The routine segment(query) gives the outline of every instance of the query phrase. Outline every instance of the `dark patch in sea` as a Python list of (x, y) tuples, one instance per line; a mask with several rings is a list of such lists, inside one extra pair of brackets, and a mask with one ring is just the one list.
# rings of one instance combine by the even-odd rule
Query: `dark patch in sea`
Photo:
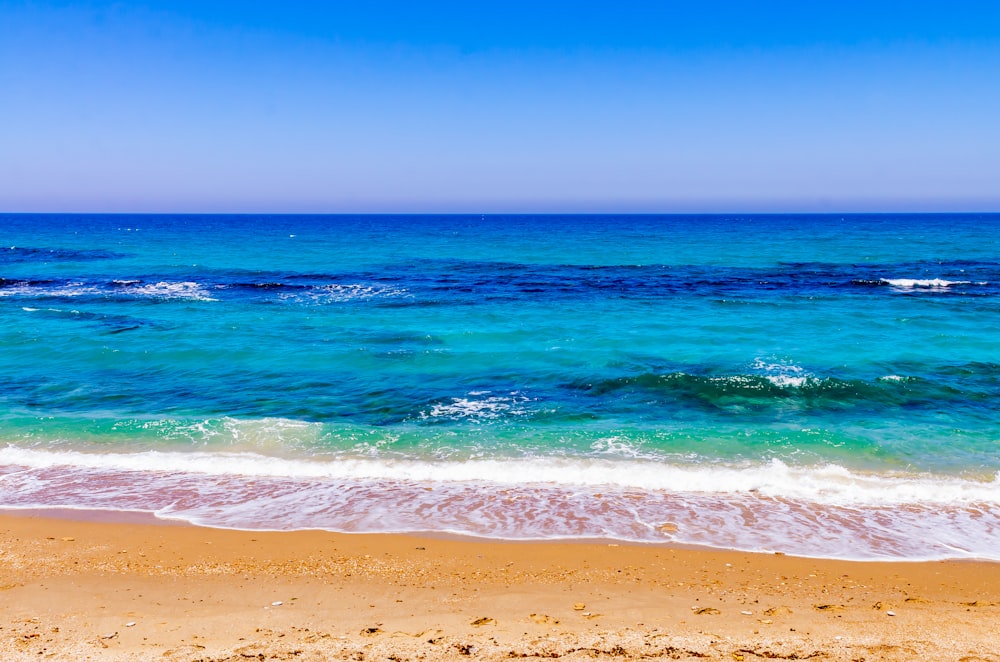
[(12, 264), (30, 262), (81, 262), (118, 259), (129, 256), (125, 254), (107, 250), (94, 249), (90, 250), (83, 249), (46, 248), (10, 246), (11, 247), (0, 247), (0, 264)]

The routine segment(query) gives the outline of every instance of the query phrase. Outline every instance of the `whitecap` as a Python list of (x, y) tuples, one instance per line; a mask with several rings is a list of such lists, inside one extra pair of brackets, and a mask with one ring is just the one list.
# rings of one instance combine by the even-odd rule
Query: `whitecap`
[(805, 369), (793, 363), (770, 361), (760, 358), (756, 358), (750, 368), (778, 388), (799, 388), (807, 384), (812, 377)]
[(64, 285), (53, 286), (49, 285), (42, 285), (20, 284), (0, 289), (0, 297), (9, 296), (34, 297), (78, 297), (88, 295), (99, 295), (103, 293), (99, 288), (79, 282), (71, 282)]
[(283, 293), (279, 295), (280, 299), (321, 304), (369, 300), (372, 299), (398, 297), (407, 295), (407, 289), (391, 286), (380, 286), (357, 283), (333, 284), (314, 287), (305, 293)]
[(199, 283), (187, 281), (181, 282), (168, 282), (162, 281), (151, 284), (130, 286), (125, 290), (129, 295), (150, 297), (160, 299), (185, 299), (201, 301), (215, 301)]
[(516, 392), (506, 396), (491, 396), (483, 398), (479, 396), (490, 392), (475, 391), (469, 393), (469, 397), (454, 397), (448, 402), (439, 402), (431, 406), (430, 410), (421, 413), (421, 418), (426, 419), (439, 418), (455, 420), (464, 419), (476, 421), (493, 420), (513, 416), (524, 416), (530, 411), (523, 405), (531, 400), (527, 397)]
[(884, 278), (879, 281), (898, 289), (906, 290), (919, 289), (945, 289), (957, 285), (967, 285), (972, 282), (965, 280), (959, 281), (954, 281), (937, 278), (933, 279), (909, 279), (905, 278), (889, 279)]

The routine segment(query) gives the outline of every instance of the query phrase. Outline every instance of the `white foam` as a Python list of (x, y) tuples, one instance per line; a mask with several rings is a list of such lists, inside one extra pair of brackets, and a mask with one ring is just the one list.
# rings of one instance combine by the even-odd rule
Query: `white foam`
[(429, 411), (420, 413), (422, 419), (441, 418), (445, 419), (492, 420), (513, 416), (524, 416), (530, 411), (523, 405), (531, 400), (517, 392), (512, 393), (508, 396), (493, 396), (476, 399), (477, 396), (489, 392), (469, 392), (470, 398), (452, 398), (451, 402), (434, 404)]
[(806, 370), (799, 366), (791, 363), (770, 361), (761, 358), (757, 358), (750, 367), (772, 384), (781, 388), (799, 388), (807, 384), (812, 377)]
[(33, 297), (76, 297), (88, 295), (99, 295), (103, 293), (101, 289), (78, 282), (73, 282), (54, 287), (24, 284), (7, 287), (0, 289), (0, 297), (10, 296)]
[(58, 467), (225, 476), (300, 478), (305, 479), (396, 480), (424, 483), (462, 482), (510, 486), (525, 485), (555, 485), (567, 487), (602, 486), (650, 491), (718, 494), (747, 493), (842, 506), (894, 506), (908, 504), (959, 504), (982, 503), (1000, 506), (1000, 473), (989, 481), (923, 474), (857, 472), (838, 465), (794, 467), (774, 458), (766, 463), (738, 465), (680, 465), (647, 459), (629, 459), (553, 457), (481, 458), (462, 460), (423, 460), (342, 456), (329, 459), (291, 459), (267, 456), (250, 452), (190, 452), (86, 453), (75, 451), (47, 451), (10, 445), (0, 450), (0, 464), (39, 469)]
[(647, 458), (650, 456), (643, 452), (640, 446), (633, 440), (623, 436), (612, 436), (598, 439), (593, 442), (590, 447), (593, 452), (599, 455), (610, 456), (625, 458)]
[(282, 459), (254, 453), (158, 452), (99, 454), (8, 447), (0, 450), (0, 507), (27, 508), (70, 507), (126, 511), (137, 510), (208, 526), (250, 529), (314, 528), (359, 532), (446, 532), (506, 539), (596, 538), (677, 543), (850, 559), (1000, 558), (1000, 475), (988, 481), (912, 474), (865, 474), (837, 466), (793, 467), (777, 462), (739, 466), (682, 466), (646, 460), (558, 458), (534, 458), (452, 461), (389, 460), (354, 456), (330, 460)]
[(957, 285), (968, 285), (972, 281), (952, 281), (938, 278), (932, 279), (907, 279), (903, 278), (897, 279), (886, 279), (884, 278), (879, 281), (898, 289), (945, 289)]
[(24, 284), (7, 287), (0, 289), (0, 296), (45, 297), (115, 296), (136, 296), (163, 299), (184, 299), (204, 301), (215, 301), (200, 284), (193, 282), (160, 282), (143, 285), (136, 285), (142, 281), (132, 280), (115, 280), (114, 283), (119, 287), (111, 288), (104, 286), (88, 285), (81, 282), (72, 282), (57, 286)]
[(770, 382), (776, 386), (784, 388), (799, 388), (806, 384), (809, 377), (786, 375), (768, 375), (764, 377)]
[(161, 281), (154, 284), (127, 287), (123, 292), (133, 295), (144, 296), (161, 299), (187, 299), (201, 301), (215, 301), (201, 285), (195, 282), (165, 282)]
[(310, 301), (314, 303), (336, 303), (383, 298), (389, 298), (407, 295), (407, 290), (398, 287), (369, 285), (357, 283), (349, 284), (331, 284), (317, 287), (305, 293), (284, 293), (279, 295), (280, 298), (302, 301)]

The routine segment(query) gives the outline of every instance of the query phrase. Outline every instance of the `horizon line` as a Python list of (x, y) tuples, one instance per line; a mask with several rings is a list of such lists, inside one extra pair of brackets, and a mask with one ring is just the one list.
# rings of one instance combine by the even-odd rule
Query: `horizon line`
[(661, 211), (448, 211), (320, 211), (313, 212), (285, 211), (0, 211), (0, 216), (49, 216), (72, 215), (111, 216), (484, 216), (689, 216), (763, 215), (776, 216), (826, 216), (871, 215), (994, 215), (1000, 214), (999, 208), (992, 210), (974, 210), (896, 211), (892, 210), (852, 211)]

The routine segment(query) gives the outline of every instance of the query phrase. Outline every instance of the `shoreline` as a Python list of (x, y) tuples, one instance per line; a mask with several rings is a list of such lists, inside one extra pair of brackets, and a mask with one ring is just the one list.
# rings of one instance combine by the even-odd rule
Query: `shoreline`
[(881, 659), (943, 659), (996, 660), (1000, 654), (1000, 566), (991, 561), (840, 561), (767, 554), (602, 542), (549, 542), (460, 540), (401, 534), (347, 534), (318, 531), (272, 532), (205, 528), (174, 522), (114, 522), (60, 518), (7, 510), (0, 512), (0, 595), (5, 606), (0, 624), (0, 657), (6, 659), (213, 660), (262, 659), (503, 659), (526, 656), (578, 659)]
[(1000, 566), (1000, 559), (965, 556), (938, 558), (842, 558), (803, 554), (778, 550), (750, 550), (672, 541), (659, 542), (589, 537), (517, 538), (496, 538), (466, 533), (427, 530), (421, 531), (371, 531), (353, 532), (310, 527), (289, 529), (247, 528), (205, 525), (182, 519), (160, 517), (151, 511), (58, 507), (22, 507), (0, 506), (0, 521), (7, 516), (124, 525), (133, 524), (172, 527), (184, 527), (252, 534), (256, 533), (279, 534), (302, 533), (330, 534), (336, 536), (399, 536), (411, 538), (480, 544), (515, 545), (604, 545), (698, 552), (785, 556), (805, 560), (866, 564), (871, 563), (973, 563)]
[[(344, 462), (276, 459), (256, 453), (166, 452), (109, 453), (8, 447), (0, 450), (6, 473), (0, 501), (13, 507), (76, 507), (157, 513), (195, 525), (245, 530), (326, 530), (348, 532), (374, 531), (497, 540), (606, 540), (746, 551), (781, 551), (793, 555), (851, 560), (967, 558), (1000, 561), (1000, 515), (996, 477), (984, 482), (965, 477), (861, 472), (836, 464), (794, 467), (776, 459), (747, 467), (658, 465), (645, 461), (581, 459), (563, 467), (553, 457), (532, 466), (523, 459), (512, 465), (492, 460), (444, 466), (422, 461), (359, 459)], [(522, 482), (510, 483), (511, 475), (493, 476), (488, 472), (515, 472)], [(460, 472), (446, 480), (434, 480), (443, 470)], [(438, 531), (420, 530), (431, 520)], [(192, 492), (191, 480), (202, 486)], [(360, 471), (354, 462), (368, 463)]]

